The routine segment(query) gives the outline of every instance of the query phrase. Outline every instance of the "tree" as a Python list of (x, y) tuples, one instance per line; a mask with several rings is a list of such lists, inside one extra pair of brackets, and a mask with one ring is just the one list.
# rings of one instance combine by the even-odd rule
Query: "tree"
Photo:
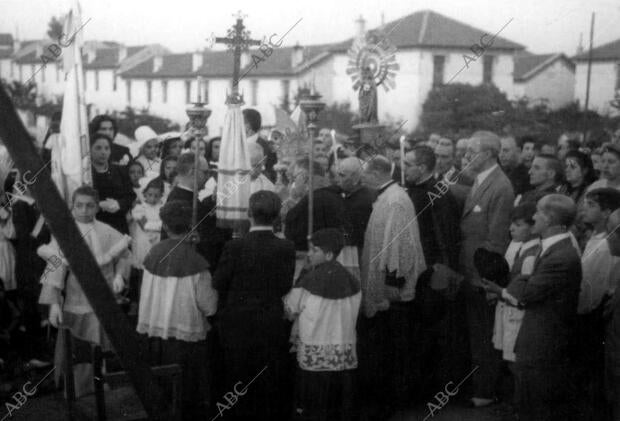
[(465, 84), (450, 84), (436, 87), (430, 91), (426, 100), (423, 105), (423, 110), (418, 131), (429, 133), (435, 132), (456, 137), (461, 137), (477, 130), (489, 130), (501, 132), (506, 123), (511, 110), (511, 105), (506, 96), (493, 85), (487, 84), (476, 86)]
[(180, 131), (180, 125), (173, 123), (168, 119), (163, 118), (149, 114), (147, 110), (143, 109), (138, 114), (132, 107), (127, 107), (125, 110), (119, 113), (113, 113), (113, 117), (117, 119), (119, 132), (133, 138), (136, 128), (143, 125), (147, 125), (153, 129), (157, 133), (164, 133), (170, 131)]
[(57, 40), (61, 38), (63, 34), (63, 21), (56, 17), (52, 17), (48, 23), (48, 27), (47, 34), (50, 39)]

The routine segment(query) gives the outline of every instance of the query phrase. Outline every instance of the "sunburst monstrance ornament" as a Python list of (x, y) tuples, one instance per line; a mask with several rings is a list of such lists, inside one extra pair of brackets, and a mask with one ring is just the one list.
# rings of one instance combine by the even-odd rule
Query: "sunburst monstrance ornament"
[(364, 79), (363, 74), (365, 69), (369, 70), (375, 85), (376, 86), (382, 85), (386, 92), (396, 87), (394, 79), (399, 66), (395, 58), (396, 47), (390, 43), (386, 36), (378, 31), (368, 31), (363, 38), (355, 40), (348, 52), (349, 59), (346, 73), (353, 79), (353, 89), (357, 91), (362, 84)]

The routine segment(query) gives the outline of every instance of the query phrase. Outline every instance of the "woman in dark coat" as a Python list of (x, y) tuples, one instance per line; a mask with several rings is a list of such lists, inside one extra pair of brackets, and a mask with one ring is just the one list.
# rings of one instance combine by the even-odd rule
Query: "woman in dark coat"
[(108, 136), (101, 134), (95, 134), (91, 139), (91, 158), (93, 186), (99, 194), (100, 200), (99, 204), (100, 209), (96, 216), (96, 219), (109, 225), (118, 231), (125, 234), (129, 233), (126, 216), (136, 198), (132, 185), (127, 172), (124, 168), (111, 163), (110, 158), (112, 141)]

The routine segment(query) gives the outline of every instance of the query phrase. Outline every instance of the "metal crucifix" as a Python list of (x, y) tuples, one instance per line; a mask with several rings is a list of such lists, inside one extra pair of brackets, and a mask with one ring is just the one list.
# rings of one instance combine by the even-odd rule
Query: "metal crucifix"
[(233, 51), (233, 61), (234, 65), (233, 70), (233, 79), (232, 92), (227, 98), (226, 103), (242, 103), (243, 99), (239, 92), (238, 87), (240, 75), (240, 69), (241, 53), (248, 50), (250, 46), (257, 45), (255, 46), (261, 45), (261, 41), (250, 39), (250, 32), (246, 30), (243, 21), (244, 15), (239, 11), (236, 15), (236, 24), (228, 30), (228, 37), (215, 37), (215, 43), (223, 43), (227, 45), (229, 50)]

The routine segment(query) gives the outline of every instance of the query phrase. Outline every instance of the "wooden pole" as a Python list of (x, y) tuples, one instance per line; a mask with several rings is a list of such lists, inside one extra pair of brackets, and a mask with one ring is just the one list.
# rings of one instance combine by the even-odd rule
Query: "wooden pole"
[(70, 266), (111, 343), (119, 357), (123, 367), (127, 372), (150, 419), (157, 420), (171, 419), (168, 412), (168, 405), (155, 381), (138, 344), (137, 334), (121, 311), (90, 250), (86, 244), (67, 206), (47, 172), (39, 170), (45, 165), (37, 154), (34, 144), (20, 120), (12, 103), (3, 86), (0, 86), (0, 134), (16, 166), (22, 174), (39, 174), (31, 182), (29, 188)]
[(589, 107), (590, 86), (591, 80), (592, 55), (593, 45), (593, 39), (595, 19), (595, 14), (593, 11), (591, 18), (590, 38), (590, 42), (588, 56), (587, 77), (586, 90), (586, 94), (584, 110), (583, 125), (583, 140), (585, 143), (588, 129), (588, 120), (587, 115)]
[(309, 127), (310, 145), (310, 153), (309, 172), (308, 170), (309, 175), (308, 188), (309, 188), (308, 197), (308, 240), (309, 248), (313, 232), (313, 220), (314, 198), (314, 156), (314, 129), (311, 127)]

